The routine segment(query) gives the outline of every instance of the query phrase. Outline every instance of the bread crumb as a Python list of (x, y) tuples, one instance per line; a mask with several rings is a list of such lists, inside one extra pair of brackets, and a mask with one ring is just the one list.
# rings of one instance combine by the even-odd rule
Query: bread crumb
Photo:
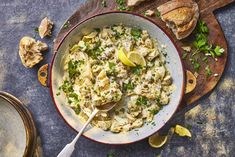
[(53, 27), (53, 22), (47, 17), (45, 17), (41, 22), (39, 28), (38, 26), (39, 35), (42, 39), (43, 38), (46, 36), (50, 36), (51, 35), (51, 31)]
[(145, 13), (146, 16), (152, 16), (156, 13), (154, 11), (149, 9), (150, 10), (146, 10)]

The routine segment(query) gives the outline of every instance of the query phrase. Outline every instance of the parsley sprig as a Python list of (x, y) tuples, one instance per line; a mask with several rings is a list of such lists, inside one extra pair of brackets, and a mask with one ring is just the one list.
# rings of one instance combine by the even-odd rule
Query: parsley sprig
[(198, 23), (196, 28), (195, 39), (193, 43), (193, 44), (196, 49), (196, 52), (195, 50), (194, 54), (199, 52), (203, 52), (208, 54), (212, 56), (213, 58), (218, 57), (222, 55), (224, 51), (224, 49), (217, 45), (218, 46), (214, 46), (208, 42), (208, 38), (209, 30), (205, 22), (201, 20)]

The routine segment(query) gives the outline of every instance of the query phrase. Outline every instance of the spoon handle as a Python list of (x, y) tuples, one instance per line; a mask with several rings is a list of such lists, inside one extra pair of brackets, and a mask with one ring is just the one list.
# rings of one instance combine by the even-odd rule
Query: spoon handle
[(57, 157), (70, 157), (75, 147), (76, 142), (79, 138), (87, 126), (92, 120), (99, 111), (98, 109), (95, 109), (92, 113), (87, 121), (79, 132), (76, 136), (71, 143), (67, 144), (58, 155)]

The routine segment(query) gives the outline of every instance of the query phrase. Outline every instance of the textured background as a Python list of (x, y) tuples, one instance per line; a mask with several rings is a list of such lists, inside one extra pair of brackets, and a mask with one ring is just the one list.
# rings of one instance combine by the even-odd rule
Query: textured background
[[(52, 41), (62, 24), (84, 1), (74, 0), (59, 0), (55, 1), (45, 0), (0, 0), (0, 89), (9, 92), (18, 97), (26, 104), (32, 113), (41, 137), (44, 157), (53, 157), (69, 142), (74, 138), (75, 134), (63, 121), (57, 112), (50, 97), (48, 88), (42, 87), (37, 80), (37, 71), (40, 65), (50, 62), (52, 55), (51, 49), (45, 53), (43, 62), (31, 69), (26, 69), (21, 63), (18, 53), (18, 42), (24, 35), (35, 36), (34, 30), (39, 24), (42, 18), (48, 16), (55, 24), (52, 37), (44, 40), (52, 48)], [(200, 156), (205, 157), (235, 157), (235, 93), (235, 68), (234, 64), (235, 58), (235, 3), (220, 10), (216, 11), (216, 15), (221, 25), (228, 43), (229, 51), (228, 62), (227, 67), (221, 81), (213, 92), (194, 105), (196, 107), (185, 114), (179, 114), (171, 121), (171, 125), (177, 124), (192, 126), (191, 130), (193, 135), (191, 139), (184, 138), (174, 135), (170, 143), (161, 149), (154, 149), (149, 146), (146, 140), (133, 144), (117, 147), (100, 144), (98, 144), (82, 137), (77, 143), (73, 157), (77, 156), (82, 157), (104, 157), (110, 152), (114, 152), (115, 157), (155, 157), (161, 153), (161, 157), (196, 157)], [(36, 38), (39, 38), (37, 34)]]

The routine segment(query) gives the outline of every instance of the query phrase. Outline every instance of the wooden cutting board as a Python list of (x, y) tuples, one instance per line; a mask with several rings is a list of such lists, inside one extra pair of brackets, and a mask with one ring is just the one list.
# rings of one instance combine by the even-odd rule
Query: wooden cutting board
[[(223, 55), (216, 61), (210, 57), (208, 59), (208, 63), (200, 62), (201, 67), (198, 73), (199, 75), (197, 78), (197, 85), (193, 92), (185, 95), (181, 104), (180, 110), (188, 105), (193, 103), (211, 91), (212, 91), (219, 81), (223, 73), (226, 64), (228, 53), (227, 45), (226, 40), (220, 26), (213, 13), (213, 11), (217, 9), (225, 6), (235, 1), (235, 0), (194, 0), (198, 3), (200, 10), (200, 19), (204, 20), (209, 28), (209, 42), (212, 44), (219, 45), (224, 48), (225, 51)], [(67, 28), (62, 27), (58, 34), (54, 44), (54, 52), (56, 52), (59, 44), (68, 31), (74, 27), (75, 25), (89, 17), (102, 13), (111, 11), (116, 10), (117, 6), (115, 0), (106, 0), (107, 7), (102, 7), (102, 0), (88, 0), (84, 5), (80, 6), (76, 12), (67, 20), (69, 24)], [(131, 12), (142, 14), (149, 9), (153, 10), (157, 10), (158, 6), (168, 1), (166, 0), (150, 0), (145, 2), (144, 2), (134, 8)], [(187, 39), (180, 41), (176, 39), (174, 35), (169, 28), (167, 28), (164, 22), (162, 22), (160, 18), (156, 16), (151, 17), (147, 17), (153, 20), (164, 29), (168, 32), (173, 39), (175, 39), (176, 44), (180, 50), (181, 56), (183, 51), (181, 47), (188, 43), (185, 41), (189, 41), (193, 37), (188, 37)], [(189, 59), (183, 60), (185, 70), (189, 70), (194, 72), (194, 69)], [(218, 76), (216, 77), (212, 75), (208, 78), (205, 74), (205, 68), (208, 64), (213, 74), (218, 74)]]

